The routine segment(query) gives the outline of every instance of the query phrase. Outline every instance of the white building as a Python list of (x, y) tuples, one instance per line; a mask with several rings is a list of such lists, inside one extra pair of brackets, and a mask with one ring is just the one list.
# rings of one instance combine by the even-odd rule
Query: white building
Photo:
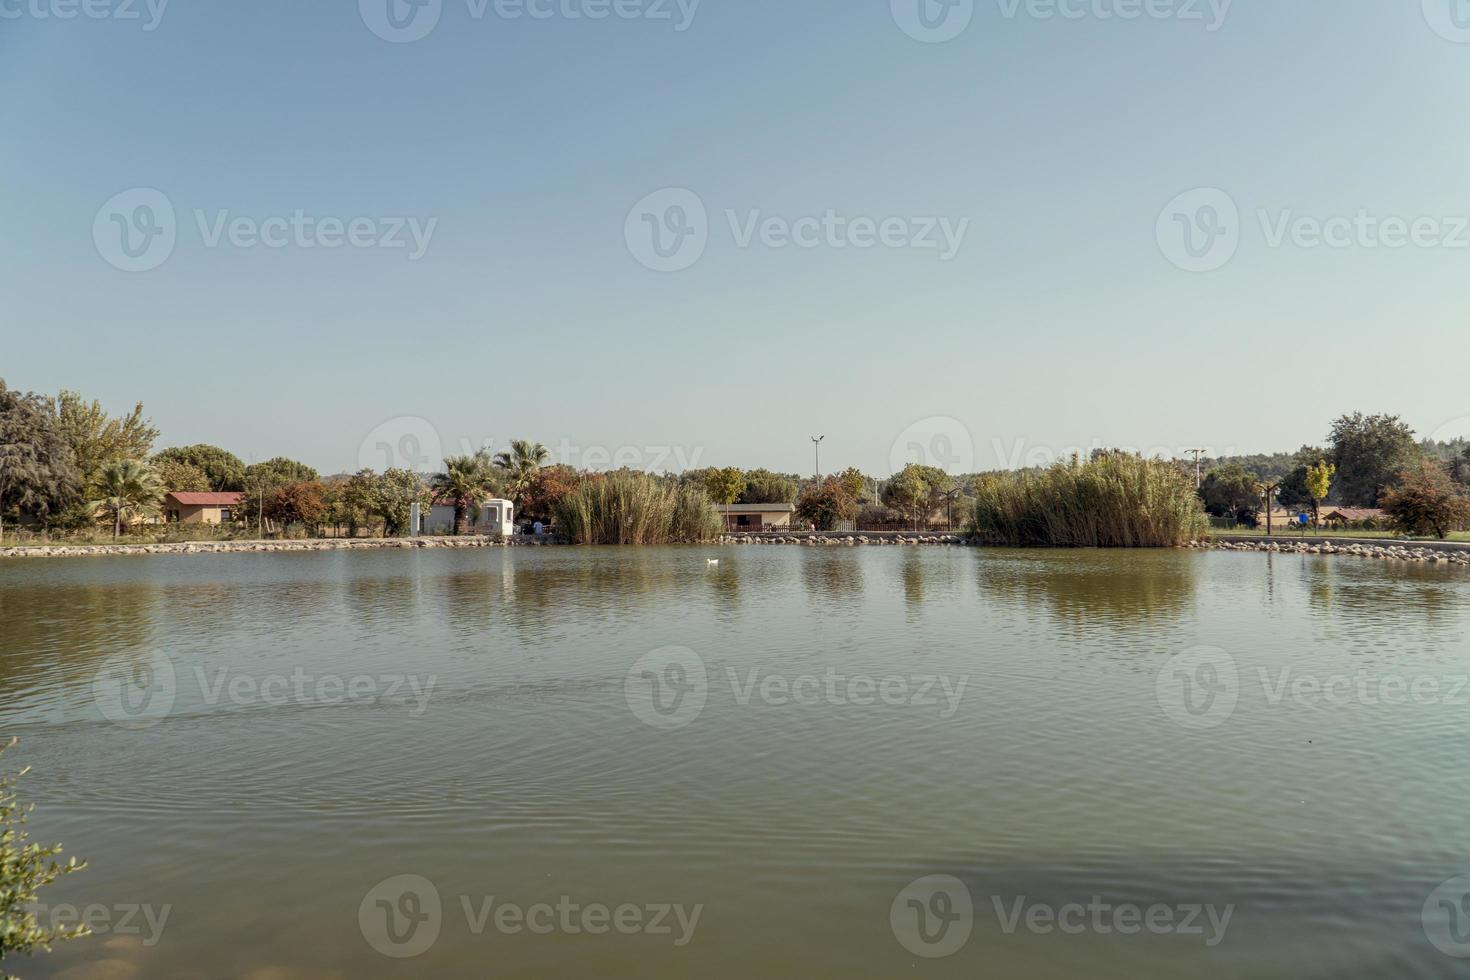
[[(513, 502), (504, 499), (492, 498), (481, 501), (477, 515), (473, 507), (469, 514), (469, 533), (488, 536), (499, 535), (508, 537), (514, 534)], [(453, 535), (455, 516), (453, 503), (434, 502), (423, 520), (423, 533), (429, 535)]]

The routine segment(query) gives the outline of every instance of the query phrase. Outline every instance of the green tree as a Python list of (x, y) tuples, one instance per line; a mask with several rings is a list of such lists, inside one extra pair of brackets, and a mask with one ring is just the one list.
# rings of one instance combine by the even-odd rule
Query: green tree
[[(70, 857), (64, 864), (56, 859), (63, 853), (60, 844), (46, 846), (31, 842), (25, 824), (31, 807), (20, 802), (16, 789), (18, 779), (29, 771), (28, 767), (13, 775), (0, 776), (0, 961), (13, 954), (31, 955), (38, 951), (50, 952), (52, 943), (88, 935), (90, 931), (83, 925), (56, 928), (43, 925), (36, 914), (39, 890), (61, 877), (81, 870), (87, 865)], [(6, 746), (0, 747), (0, 756), (18, 743), (13, 737)]]
[(361, 507), (364, 512), (381, 521), (385, 536), (398, 537), (407, 534), (410, 528), (412, 503), (417, 502), (424, 506), (430, 502), (430, 494), (415, 472), (405, 469), (390, 469), (381, 474), (365, 468), (349, 479), (347, 492), (352, 503)]
[(184, 463), (197, 467), (204, 472), (209, 483), (208, 490), (216, 492), (235, 492), (244, 490), (245, 464), (237, 456), (216, 446), (205, 444), (198, 444), (190, 446), (165, 449), (154, 455), (152, 461), (156, 466), (166, 462)]
[(746, 488), (745, 474), (740, 469), (733, 467), (711, 468), (703, 472), (703, 486), (714, 503), (725, 505), (734, 504)]
[(1243, 523), (1254, 524), (1261, 507), (1261, 497), (1258, 490), (1261, 480), (1257, 474), (1246, 470), (1240, 463), (1228, 463), (1211, 470), (1204, 478), (1198, 493), (1208, 514), (1218, 517), (1228, 517)]
[(46, 399), (40, 395), (11, 390), (0, 379), (0, 538), (2, 540), (6, 513), (28, 512), (43, 520), (53, 518), (79, 499), (82, 487), (71, 447), (60, 431)]
[(192, 464), (170, 459), (155, 463), (154, 467), (159, 474), (167, 491), (174, 492), (209, 492), (211, 488), (208, 477), (202, 469)]
[(146, 463), (138, 460), (122, 460), (105, 465), (92, 485), (94, 494), (93, 507), (107, 510), (113, 518), (114, 538), (120, 536), (125, 519), (156, 514), (165, 491), (158, 473)]
[(1393, 485), (1398, 474), (1409, 471), (1423, 454), (1412, 430), (1396, 416), (1354, 414), (1341, 416), (1333, 424), (1329, 437), (1331, 448), (1330, 460), (1337, 469), (1337, 492), (1343, 503), (1351, 506), (1376, 507), (1383, 492)]
[(138, 402), (129, 414), (113, 418), (108, 415), (99, 401), (86, 402), (77, 392), (62, 390), (56, 398), (47, 402), (55, 417), (58, 429), (71, 448), (81, 482), (87, 486), (96, 480), (106, 465), (124, 460), (142, 460), (147, 458), (159, 431), (143, 414), (143, 404)]
[(1451, 477), (1460, 483), (1470, 487), (1470, 443), (1463, 448), (1460, 454), (1454, 457), (1451, 462)]
[(1320, 507), (1330, 494), (1332, 481), (1337, 471), (1332, 464), (1320, 459), (1316, 464), (1308, 468), (1306, 476), (1306, 485), (1311, 504), (1314, 524), (1320, 523)]
[[(315, 469), (303, 463), (284, 457), (277, 457), (245, 467), (241, 481), (242, 499), (238, 508), (237, 521), (260, 524), (266, 519), (274, 520), (269, 512), (277, 492), (284, 488), (297, 484), (319, 482), (319, 475)], [(265, 527), (257, 527), (257, 531), (263, 534)]]
[(550, 456), (549, 450), (542, 444), (526, 440), (513, 440), (508, 451), (497, 453), (492, 462), (505, 473), (504, 490), (515, 505), (516, 514), (520, 512), (523, 496), (535, 474)]
[(1409, 534), (1433, 534), (1441, 539), (1448, 537), (1449, 532), (1463, 528), (1470, 520), (1470, 502), (1462, 488), (1451, 479), (1446, 467), (1436, 460), (1421, 458), (1413, 467), (1397, 475), (1395, 486), (1386, 491), (1382, 499), (1383, 508), (1399, 530)]
[(746, 472), (746, 487), (738, 499), (738, 503), (751, 504), (786, 504), (795, 503), (800, 489), (800, 481), (790, 476), (777, 473), (762, 468)]
[(444, 458), (445, 471), (434, 476), (430, 483), (436, 499), (452, 503), (454, 510), (454, 534), (457, 536), (467, 534), (471, 516), (478, 517), (480, 503), (486, 496), (494, 476), (490, 456), (483, 450), (475, 454)]
[(884, 504), (903, 513), (913, 521), (915, 528), (917, 528), (921, 513), (931, 501), (931, 487), (925, 476), (925, 471), (933, 468), (912, 463), (905, 466), (903, 470), (888, 481), (883, 488), (881, 498)]

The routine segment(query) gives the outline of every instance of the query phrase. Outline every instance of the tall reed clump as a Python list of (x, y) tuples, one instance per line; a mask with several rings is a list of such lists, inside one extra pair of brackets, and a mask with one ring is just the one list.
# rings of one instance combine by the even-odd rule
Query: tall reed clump
[(1209, 524), (1191, 478), (1171, 462), (1112, 452), (1085, 462), (1060, 462), (1041, 472), (985, 477), (978, 485), (970, 529), (983, 543), (1016, 547), (1176, 547), (1206, 536)]
[(707, 541), (719, 535), (723, 523), (715, 506), (702, 488), (671, 486), (648, 474), (632, 471), (619, 471), (598, 479), (587, 480), (557, 503), (554, 509), (555, 521), (563, 537), (575, 544), (648, 545)]

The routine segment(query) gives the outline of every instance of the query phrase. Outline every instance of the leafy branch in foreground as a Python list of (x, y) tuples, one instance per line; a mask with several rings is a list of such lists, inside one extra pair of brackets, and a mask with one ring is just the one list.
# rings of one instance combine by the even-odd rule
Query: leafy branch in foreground
[[(89, 935), (89, 930), (81, 925), (62, 928), (47, 927), (36, 915), (37, 891), (63, 875), (81, 870), (86, 864), (70, 857), (64, 864), (55, 859), (63, 852), (60, 845), (44, 846), (30, 842), (25, 824), (32, 805), (21, 804), (15, 789), (18, 780), (30, 770), (27, 766), (14, 775), (0, 776), (0, 960), (17, 953), (29, 955), (39, 950), (50, 952), (52, 943)], [(0, 749), (0, 757), (18, 742), (14, 739)]]

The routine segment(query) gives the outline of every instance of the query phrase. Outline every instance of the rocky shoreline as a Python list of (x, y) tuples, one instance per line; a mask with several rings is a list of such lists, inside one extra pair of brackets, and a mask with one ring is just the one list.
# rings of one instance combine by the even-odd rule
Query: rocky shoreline
[(505, 547), (508, 542), (498, 537), (464, 536), (375, 539), (314, 539), (271, 541), (211, 541), (141, 544), (21, 546), (0, 548), (0, 558), (31, 558), (187, 554), (309, 552), (346, 550), (447, 548), (454, 549)]
[(720, 536), (716, 543), (723, 545), (767, 545), (772, 544), (818, 546), (897, 545), (962, 545), (968, 543), (963, 536), (950, 534), (909, 534), (885, 532), (872, 534), (850, 533), (818, 533), (759, 535), (749, 534)]
[[(464, 536), (375, 539), (317, 539), (270, 541), (209, 541), (147, 544), (60, 545), (0, 547), (0, 558), (35, 558), (238, 553), (300, 553), (351, 550), (411, 549), (470, 549), (554, 545), (551, 538), (507, 540), (499, 537)], [(1350, 542), (1217, 539), (1190, 543), (1184, 547), (1196, 549), (1289, 554), (1336, 555), (1383, 560), (1470, 566), (1470, 547), (1415, 545), (1392, 541), (1380, 544), (1357, 541)], [(792, 545), (811, 547), (887, 546), (973, 546), (977, 543), (957, 534), (919, 534), (903, 532), (876, 532), (872, 533), (827, 533), (722, 535), (712, 543), (724, 546)]]
[(1381, 545), (1358, 542), (1335, 544), (1331, 541), (1225, 541), (1196, 541), (1187, 547), (1216, 550), (1294, 554), (1340, 555), (1373, 559), (1426, 563), (1443, 563), (1470, 566), (1470, 551), (1437, 548), (1432, 545), (1414, 546), (1391, 541)]

